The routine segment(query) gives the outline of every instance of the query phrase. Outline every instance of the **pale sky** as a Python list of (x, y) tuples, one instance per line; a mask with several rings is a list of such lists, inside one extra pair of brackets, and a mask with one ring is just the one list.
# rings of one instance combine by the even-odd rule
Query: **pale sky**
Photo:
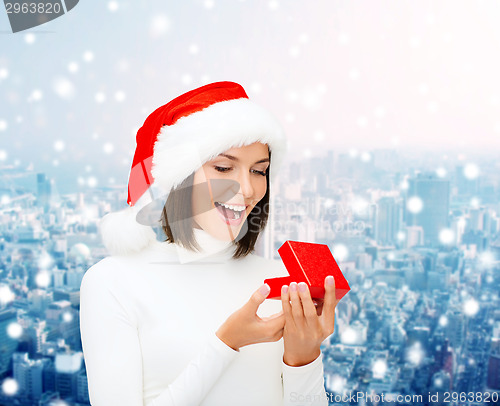
[(497, 0), (483, 1), (340, 1), (336, 0), (304, 1), (197, 0), (169, 1), (149, 0), (145, 2), (122, 1), (96, 2), (82, 1), (68, 14), (41, 26), (16, 34), (11, 33), (5, 10), (0, 7), (0, 164), (27, 166), (32, 163), (38, 170), (64, 177), (66, 182), (93, 177), (101, 184), (126, 182), (135, 146), (135, 133), (151, 111), (184, 92), (211, 81), (230, 80), (243, 84), (251, 98), (268, 108), (282, 122), (291, 143), (291, 156), (300, 158), (305, 154), (322, 154), (327, 149), (342, 150), (380, 148), (469, 151), (479, 149), (490, 152), (500, 147), (500, 23), (500, 4)]

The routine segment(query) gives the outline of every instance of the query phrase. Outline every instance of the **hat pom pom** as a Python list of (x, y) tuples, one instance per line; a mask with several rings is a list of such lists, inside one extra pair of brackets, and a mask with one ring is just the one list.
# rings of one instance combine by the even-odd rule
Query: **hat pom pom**
[(142, 225), (136, 221), (136, 214), (134, 208), (130, 206), (123, 210), (106, 214), (99, 223), (99, 227), (102, 239), (104, 245), (111, 255), (126, 255), (135, 253), (140, 251), (156, 240), (156, 235), (151, 227)]

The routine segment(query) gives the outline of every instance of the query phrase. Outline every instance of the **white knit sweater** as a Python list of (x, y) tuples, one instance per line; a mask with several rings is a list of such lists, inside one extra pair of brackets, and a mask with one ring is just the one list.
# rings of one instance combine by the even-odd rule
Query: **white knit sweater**
[[(108, 256), (86, 271), (81, 286), (80, 326), (91, 404), (96, 406), (229, 406), (328, 405), (324, 388), (322, 355), (309, 364), (297, 368), (283, 363), (283, 338), (276, 342), (248, 345), (235, 352), (214, 334), (228, 316), (246, 303), (265, 278), (288, 275), (281, 261), (270, 261), (253, 254), (238, 260), (230, 259), (235, 247), (232, 243), (217, 240), (203, 230), (195, 229), (195, 236), (204, 252), (194, 253), (176, 245), (158, 242), (139, 253), (127, 256)], [(271, 315), (282, 310), (280, 300), (267, 299), (259, 308), (258, 315), (262, 317)]]

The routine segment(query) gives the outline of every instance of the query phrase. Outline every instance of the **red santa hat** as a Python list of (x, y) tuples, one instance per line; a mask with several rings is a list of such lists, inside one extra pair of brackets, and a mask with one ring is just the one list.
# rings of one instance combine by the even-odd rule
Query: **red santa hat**
[(282, 162), (287, 148), (286, 139), (282, 128), (275, 118), (266, 110), (249, 99), (242, 86), (233, 82), (219, 82), (206, 85), (190, 91), (161, 106), (148, 116), (136, 137), (137, 144), (129, 176), (127, 202), (129, 207), (121, 211), (107, 214), (99, 224), (102, 240), (111, 255), (124, 255), (142, 250), (157, 238), (151, 227), (139, 223), (136, 218), (139, 211), (154, 200), (161, 194), (165, 195), (208, 161), (230, 148), (243, 146), (258, 142), (267, 144), (272, 153), (269, 174), (271, 183), (276, 177), (276, 173)]

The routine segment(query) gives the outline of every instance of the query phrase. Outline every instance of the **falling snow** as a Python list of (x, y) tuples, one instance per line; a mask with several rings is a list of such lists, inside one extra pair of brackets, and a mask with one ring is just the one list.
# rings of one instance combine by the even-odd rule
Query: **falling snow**
[(423, 207), (423, 202), (421, 198), (417, 196), (413, 196), (408, 199), (407, 203), (407, 207), (408, 211), (414, 214), (420, 213), (422, 211)]
[(20, 324), (16, 322), (11, 322), (7, 327), (7, 333), (11, 338), (16, 339), (20, 338), (21, 337), (23, 333), (23, 329), (21, 325)]
[(346, 260), (349, 254), (348, 248), (345, 245), (341, 244), (335, 244), (333, 248), (333, 256), (340, 261), (342, 261)]
[(161, 37), (167, 33), (170, 27), (170, 22), (166, 15), (161, 14), (157, 14), (152, 18), (150, 26), (150, 30), (149, 30), (151, 38), (155, 39)]
[(35, 281), (35, 283), (41, 288), (46, 288), (50, 285), (51, 277), (50, 273), (47, 271), (41, 271), (36, 274)]
[(7, 395), (11, 396), (16, 394), (19, 389), (19, 386), (16, 380), (12, 378), (6, 378), (2, 383), (2, 391)]
[(475, 179), (479, 176), (479, 172), (480, 172), (479, 168), (476, 164), (470, 163), (466, 165), (465, 164), (464, 170), (463, 172), (465, 177), (470, 180), (474, 180)]
[(71, 81), (66, 78), (62, 77), (57, 77), (53, 82), (53, 89), (56, 94), (60, 97), (65, 100), (69, 100), (74, 98), (76, 91), (75, 87)]
[(470, 316), (474, 316), (478, 313), (479, 309), (479, 304), (475, 299), (471, 298), (467, 300), (466, 300), (463, 305), (463, 311), (465, 315)]
[(378, 379), (383, 379), (385, 375), (387, 372), (388, 366), (387, 368), (387, 363), (386, 361), (382, 359), (378, 359), (373, 363), (372, 370), (373, 378)]
[(408, 361), (416, 366), (420, 365), (425, 355), (420, 342), (417, 342), (414, 344), (408, 349), (407, 356)]
[(453, 243), (455, 239), (455, 235), (453, 231), (451, 229), (445, 228), (446, 229), (442, 229), (439, 233), (439, 239), (441, 243), (447, 245)]

